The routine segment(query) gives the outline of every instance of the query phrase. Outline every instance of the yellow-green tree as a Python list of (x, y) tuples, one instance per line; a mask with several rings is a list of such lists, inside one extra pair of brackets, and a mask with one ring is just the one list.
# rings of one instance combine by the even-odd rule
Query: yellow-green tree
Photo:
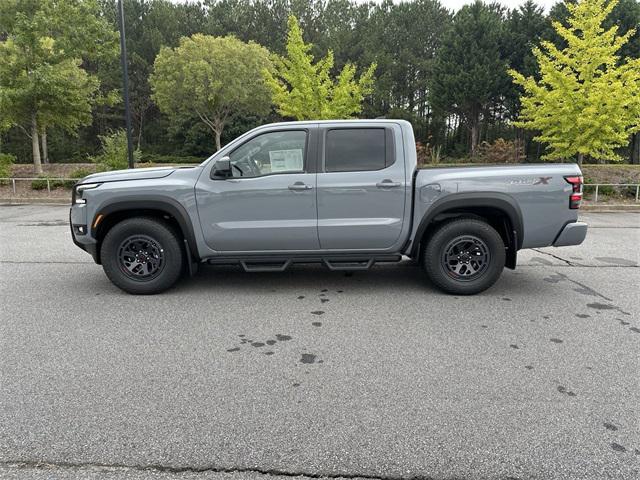
[(614, 150), (627, 144), (630, 134), (640, 130), (640, 59), (620, 59), (618, 52), (634, 33), (633, 29), (620, 37), (617, 33), (617, 25), (605, 30), (603, 23), (616, 5), (618, 0), (582, 0), (576, 3), (567, 3), (570, 15), (565, 26), (555, 21), (553, 27), (566, 44), (565, 49), (560, 49), (550, 42), (542, 42), (541, 47), (533, 50), (539, 67), (540, 79), (526, 77), (515, 71), (510, 71), (515, 83), (524, 88), (524, 94), (521, 98), (522, 109), (516, 126), (541, 131), (535, 140), (549, 144), (549, 151), (543, 158), (551, 160), (576, 157), (579, 164), (587, 156), (596, 159), (621, 160)]
[(361, 112), (363, 99), (373, 90), (373, 75), (377, 65), (373, 64), (356, 80), (356, 65), (347, 62), (334, 82), (330, 73), (334, 65), (333, 51), (329, 51), (326, 57), (314, 64), (314, 59), (310, 51), (313, 45), (304, 43), (301, 29), (296, 18), (290, 15), (288, 23), (287, 57), (274, 56), (275, 73), (264, 69), (264, 76), (273, 93), (273, 101), (281, 115), (299, 120), (349, 118)]

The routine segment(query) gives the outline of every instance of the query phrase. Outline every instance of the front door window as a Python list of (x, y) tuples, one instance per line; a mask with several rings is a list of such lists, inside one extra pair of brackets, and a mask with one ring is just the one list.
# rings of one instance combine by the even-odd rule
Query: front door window
[(306, 151), (306, 139), (307, 135), (305, 131), (278, 131), (266, 133), (256, 136), (239, 147), (229, 155), (234, 177), (247, 178), (283, 173), (304, 173), (304, 162)]

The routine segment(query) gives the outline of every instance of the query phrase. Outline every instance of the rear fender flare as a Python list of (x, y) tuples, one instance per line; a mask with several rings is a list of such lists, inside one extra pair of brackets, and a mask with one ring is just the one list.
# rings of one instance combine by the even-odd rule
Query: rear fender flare
[(521, 210), (515, 200), (509, 195), (497, 192), (477, 192), (473, 193), (465, 193), (453, 194), (438, 200), (429, 208), (421, 220), (416, 232), (411, 250), (411, 256), (416, 257), (419, 252), (419, 245), (429, 225), (438, 215), (452, 211), (464, 212), (465, 209), (473, 210), (475, 208), (493, 208), (501, 211), (506, 215), (509, 220), (514, 232), (509, 232), (516, 246), (516, 251), (521, 248), (524, 235), (524, 230)]

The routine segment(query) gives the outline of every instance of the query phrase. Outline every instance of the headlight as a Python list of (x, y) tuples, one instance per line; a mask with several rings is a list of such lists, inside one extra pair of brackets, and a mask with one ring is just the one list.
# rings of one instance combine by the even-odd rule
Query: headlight
[(72, 197), (72, 204), (85, 204), (87, 200), (83, 198), (83, 192), (86, 190), (94, 189), (100, 186), (100, 183), (91, 183), (89, 184), (83, 184), (77, 185), (73, 188)]

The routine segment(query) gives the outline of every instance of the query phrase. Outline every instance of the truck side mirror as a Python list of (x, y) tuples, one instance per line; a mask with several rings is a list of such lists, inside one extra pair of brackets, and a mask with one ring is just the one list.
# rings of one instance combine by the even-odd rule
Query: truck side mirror
[(216, 180), (226, 179), (232, 177), (232, 168), (229, 157), (226, 156), (216, 161), (211, 171), (210, 178)]

